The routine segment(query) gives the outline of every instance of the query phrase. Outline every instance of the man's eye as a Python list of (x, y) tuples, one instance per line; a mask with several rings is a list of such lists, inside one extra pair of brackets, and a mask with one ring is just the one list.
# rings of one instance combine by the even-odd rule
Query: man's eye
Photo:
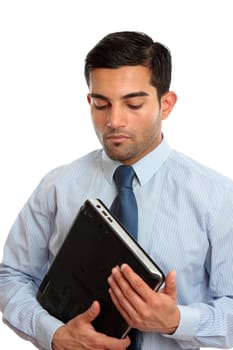
[(107, 109), (110, 105), (109, 101), (107, 101), (103, 99), (101, 99), (93, 98), (93, 106), (94, 106), (96, 110), (103, 110)]
[(136, 105), (128, 104), (128, 107), (131, 109), (136, 110), (141, 108), (142, 106), (142, 104)]
[(95, 108), (98, 110), (104, 110), (108, 108), (109, 106), (109, 104), (101, 105), (96, 105), (95, 103)]

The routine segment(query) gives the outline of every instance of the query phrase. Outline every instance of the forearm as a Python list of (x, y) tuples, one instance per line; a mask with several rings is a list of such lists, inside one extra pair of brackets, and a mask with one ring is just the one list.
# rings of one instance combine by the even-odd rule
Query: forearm
[(25, 275), (7, 267), (0, 265), (0, 306), (3, 316), (4, 321), (22, 337), (29, 339), (38, 347), (46, 350), (51, 348), (51, 343), (53, 335), (57, 328), (64, 324), (58, 320), (49, 315), (39, 304), (36, 299), (37, 286)]
[(189, 348), (206, 347), (214, 347), (229, 348), (233, 347), (233, 299), (224, 297), (214, 301), (210, 304), (199, 303), (188, 306), (179, 306), (180, 314), (180, 322), (176, 331), (171, 336), (163, 335), (166, 337), (170, 337), (176, 340), (183, 349)]

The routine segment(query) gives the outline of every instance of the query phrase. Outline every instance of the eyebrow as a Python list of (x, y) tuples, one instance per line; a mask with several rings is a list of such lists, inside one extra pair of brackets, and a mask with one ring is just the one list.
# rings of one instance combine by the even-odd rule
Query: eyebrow
[[(121, 99), (125, 99), (137, 97), (149, 96), (149, 94), (143, 91), (139, 91), (137, 92), (132, 92), (121, 97)], [(95, 93), (89, 93), (88, 95), (93, 98), (101, 99), (107, 101), (109, 101), (109, 98), (108, 97), (101, 94)]]

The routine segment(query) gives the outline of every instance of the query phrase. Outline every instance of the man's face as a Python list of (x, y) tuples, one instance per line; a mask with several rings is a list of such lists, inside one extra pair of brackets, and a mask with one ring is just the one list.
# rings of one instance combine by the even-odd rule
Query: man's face
[(88, 95), (88, 101), (91, 107), (91, 115), (95, 131), (103, 147), (110, 158), (117, 160), (129, 165), (134, 163), (152, 150), (160, 143), (162, 138), (161, 131), (162, 120), (167, 117), (172, 107), (169, 109), (165, 97), (171, 93), (164, 94), (159, 104), (156, 88), (150, 84), (151, 76), (151, 72), (148, 68), (139, 65), (137, 66), (126, 66), (116, 69), (97, 68), (92, 71), (90, 75), (90, 92)]

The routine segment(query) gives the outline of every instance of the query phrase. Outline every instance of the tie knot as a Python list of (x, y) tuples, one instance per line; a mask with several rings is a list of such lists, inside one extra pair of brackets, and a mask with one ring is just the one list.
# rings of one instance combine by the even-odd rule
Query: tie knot
[(131, 188), (132, 190), (132, 184), (133, 178), (135, 174), (134, 169), (130, 166), (124, 165), (120, 165), (115, 171), (114, 175), (114, 179), (116, 184), (119, 190), (122, 187)]

